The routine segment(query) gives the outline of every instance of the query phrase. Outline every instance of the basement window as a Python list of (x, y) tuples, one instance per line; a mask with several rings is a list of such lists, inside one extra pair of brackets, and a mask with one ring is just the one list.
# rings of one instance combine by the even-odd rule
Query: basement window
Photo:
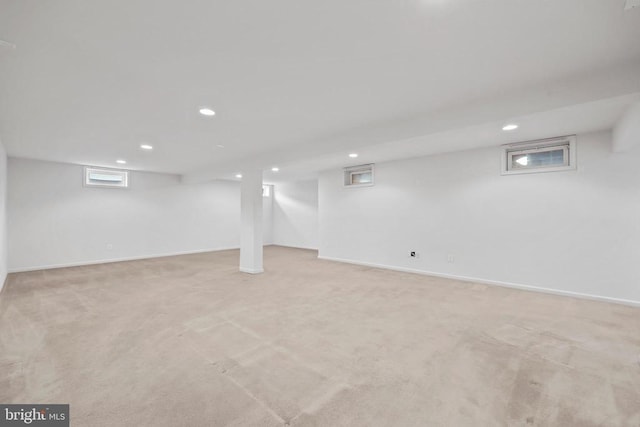
[(344, 170), (344, 187), (355, 187), (370, 186), (374, 185), (374, 169), (373, 164), (366, 164), (368, 165), (363, 165), (346, 168)]
[(129, 172), (120, 170), (102, 169), (86, 167), (85, 170), (85, 176), (84, 185), (91, 187), (102, 187), (123, 188), (127, 188), (129, 184)]
[(562, 137), (504, 145), (503, 147), (502, 164), (502, 174), (516, 174), (561, 171), (572, 170), (576, 169), (576, 136)]

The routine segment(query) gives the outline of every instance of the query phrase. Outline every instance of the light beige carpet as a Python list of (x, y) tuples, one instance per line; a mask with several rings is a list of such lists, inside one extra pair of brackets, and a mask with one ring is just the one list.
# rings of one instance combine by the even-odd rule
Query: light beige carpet
[(281, 426), (640, 426), (640, 309), (624, 306), (501, 288), (317, 260), (315, 252), (278, 247), (265, 248), (265, 274), (253, 276), (237, 272), (238, 251), (231, 251), (14, 274), (0, 296), (0, 403), (70, 403), (72, 426)]

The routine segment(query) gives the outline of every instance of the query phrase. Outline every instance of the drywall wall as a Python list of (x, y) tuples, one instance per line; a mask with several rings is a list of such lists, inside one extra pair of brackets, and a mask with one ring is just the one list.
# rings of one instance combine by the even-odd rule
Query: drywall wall
[[(10, 158), (8, 164), (8, 175), (9, 271), (18, 271), (56, 266), (70, 265), (239, 247), (240, 225), (240, 187), (238, 182), (220, 181), (194, 185), (181, 185), (179, 176), (163, 174), (132, 172), (130, 189), (91, 188), (83, 186), (83, 166)], [(270, 230), (270, 223), (263, 228)]]
[[(640, 150), (617, 154), (611, 153), (611, 132), (579, 135), (577, 145), (578, 171), (501, 176), (499, 147), (376, 164), (374, 187), (344, 188), (342, 170), (323, 171), (319, 179), (320, 257), (399, 269), (475, 279), (507, 285), (544, 288), (552, 292), (610, 298), (632, 303), (640, 301), (640, 265), (637, 261), (640, 245)], [(419, 258), (409, 258), (409, 251), (417, 251)]]
[(8, 267), (7, 242), (7, 212), (6, 214), (7, 206), (6, 200), (7, 198), (7, 158), (5, 149), (0, 140), (0, 292), (2, 289), (6, 279)]
[(273, 209), (273, 243), (278, 245), (312, 249), (318, 249), (318, 181), (314, 179), (279, 183), (274, 186)]

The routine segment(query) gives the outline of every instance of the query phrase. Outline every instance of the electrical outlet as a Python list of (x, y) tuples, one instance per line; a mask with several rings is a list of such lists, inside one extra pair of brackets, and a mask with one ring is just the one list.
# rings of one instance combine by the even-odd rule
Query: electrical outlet
[(455, 262), (455, 258), (454, 255), (450, 254), (448, 255), (447, 256), (447, 263), (453, 263)]

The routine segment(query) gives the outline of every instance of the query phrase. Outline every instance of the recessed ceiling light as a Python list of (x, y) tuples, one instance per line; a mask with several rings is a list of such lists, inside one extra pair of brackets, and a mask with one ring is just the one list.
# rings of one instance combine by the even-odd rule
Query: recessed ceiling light
[(356, 153), (350, 153), (349, 156), (351, 158), (357, 158), (358, 156), (358, 154)]
[(517, 129), (519, 126), (516, 124), (508, 124), (504, 126), (503, 126), (502, 130), (507, 131), (509, 131)]
[(139, 148), (146, 150), (152, 150), (153, 148), (154, 147), (148, 144), (143, 144), (139, 146), (141, 147)]
[(207, 107), (203, 107), (199, 109), (200, 114), (204, 115), (205, 116), (213, 116), (215, 115), (215, 111)]
[(242, 174), (236, 174), (235, 177), (238, 178), (242, 178)]
[(274, 172), (278, 172), (279, 170), (279, 168), (277, 167), (273, 167), (271, 170)]
[(126, 164), (127, 162), (125, 160), (119, 159), (115, 161), (117, 162), (115, 163), (122, 164)]
[(225, 148), (225, 146), (221, 144), (218, 144), (217, 147), (220, 148)]

